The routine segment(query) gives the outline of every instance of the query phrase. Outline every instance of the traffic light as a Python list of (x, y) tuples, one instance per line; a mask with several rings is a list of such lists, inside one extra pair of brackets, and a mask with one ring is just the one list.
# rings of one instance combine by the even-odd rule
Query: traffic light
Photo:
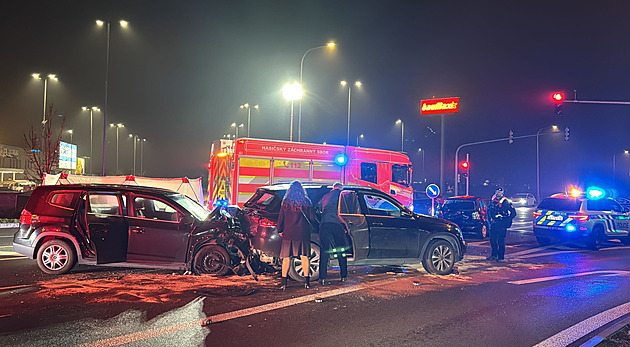
[(464, 177), (467, 177), (468, 175), (469, 163), (466, 161), (465, 161), (460, 164), (460, 165), (462, 169), (462, 173)]
[(555, 103), (555, 107), (554, 114), (559, 116), (563, 114), (562, 108), (564, 97), (564, 95), (560, 92), (557, 92), (553, 93), (552, 98)]
[(511, 131), (510, 129), (509, 134), (508, 140), (509, 144), (512, 144), (514, 140), (514, 136), (513, 136), (514, 134), (512, 130)]
[(565, 141), (568, 141), (569, 139), (569, 127), (565, 127), (564, 138)]

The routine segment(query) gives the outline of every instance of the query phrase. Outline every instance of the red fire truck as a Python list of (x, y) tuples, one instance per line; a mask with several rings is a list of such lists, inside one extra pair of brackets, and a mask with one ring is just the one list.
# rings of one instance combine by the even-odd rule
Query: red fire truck
[(243, 138), (232, 140), (220, 140), (213, 142), (209, 166), (209, 206), (237, 204), (241, 207), (255, 192), (257, 187), (278, 183), (285, 183), (293, 181), (331, 183), (339, 181), (347, 185), (359, 185), (377, 188), (393, 196), (406, 206), (411, 206), (413, 201), (413, 193), (411, 185), (412, 165), (407, 155), (399, 152), (358, 147), (258, 139)]

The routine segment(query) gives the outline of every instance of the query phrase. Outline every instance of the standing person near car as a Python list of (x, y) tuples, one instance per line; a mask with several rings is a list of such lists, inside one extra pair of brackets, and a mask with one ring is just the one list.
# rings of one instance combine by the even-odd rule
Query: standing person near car
[(311, 201), (308, 197), (302, 185), (299, 181), (293, 181), (283, 198), (278, 220), (278, 230), (283, 240), (280, 255), (282, 259), (282, 274), (280, 289), (286, 290), (288, 272), (290, 264), (292, 258), (300, 257), (304, 271), (305, 283), (305, 288), (310, 288), (310, 279), (309, 274), (310, 266), (309, 262), (311, 225), (316, 221), (315, 216)]
[(496, 191), (488, 208), (489, 221), (490, 225), (490, 232), (491, 254), (486, 260), (495, 260), (502, 263), (504, 261), (505, 247), (505, 239), (507, 235), (507, 229), (512, 225), (512, 219), (516, 216), (516, 212), (510, 200), (505, 197), (503, 189), (500, 186)]
[(333, 254), (338, 260), (340, 268), (340, 273), (341, 281), (345, 282), (347, 278), (347, 261), (345, 252), (347, 247), (345, 234), (340, 220), (338, 214), (339, 197), (344, 186), (339, 182), (334, 182), (332, 190), (323, 196), (319, 203), (322, 213), (320, 223), (320, 237), (321, 245), (319, 275), (319, 281), (322, 286), (326, 284), (327, 274), (327, 268), (330, 254)]

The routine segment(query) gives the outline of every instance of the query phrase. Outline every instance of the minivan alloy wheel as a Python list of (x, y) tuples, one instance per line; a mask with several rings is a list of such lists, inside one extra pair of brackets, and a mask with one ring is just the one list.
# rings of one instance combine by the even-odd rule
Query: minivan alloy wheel
[(452, 265), (453, 261), (453, 253), (451, 249), (445, 245), (438, 245), (433, 251), (431, 257), (431, 261), (433, 265), (437, 270), (441, 272), (446, 270)]
[(58, 270), (62, 268), (67, 264), (68, 260), (68, 251), (62, 247), (58, 245), (50, 245), (44, 249), (42, 256), (42, 262), (46, 268), (54, 271)]

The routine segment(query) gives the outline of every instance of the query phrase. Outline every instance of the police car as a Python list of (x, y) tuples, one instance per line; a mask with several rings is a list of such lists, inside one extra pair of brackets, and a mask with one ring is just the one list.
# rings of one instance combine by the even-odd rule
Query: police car
[(616, 201), (606, 196), (606, 191), (596, 188), (587, 190), (586, 194), (564, 195), (557, 194), (542, 200), (534, 212), (533, 230), (539, 245), (546, 245), (556, 242), (561, 242), (571, 240), (583, 240), (589, 248), (596, 250), (600, 248), (603, 241), (610, 239), (617, 239), (626, 244), (630, 244), (630, 213), (628, 209), (623, 207)]

